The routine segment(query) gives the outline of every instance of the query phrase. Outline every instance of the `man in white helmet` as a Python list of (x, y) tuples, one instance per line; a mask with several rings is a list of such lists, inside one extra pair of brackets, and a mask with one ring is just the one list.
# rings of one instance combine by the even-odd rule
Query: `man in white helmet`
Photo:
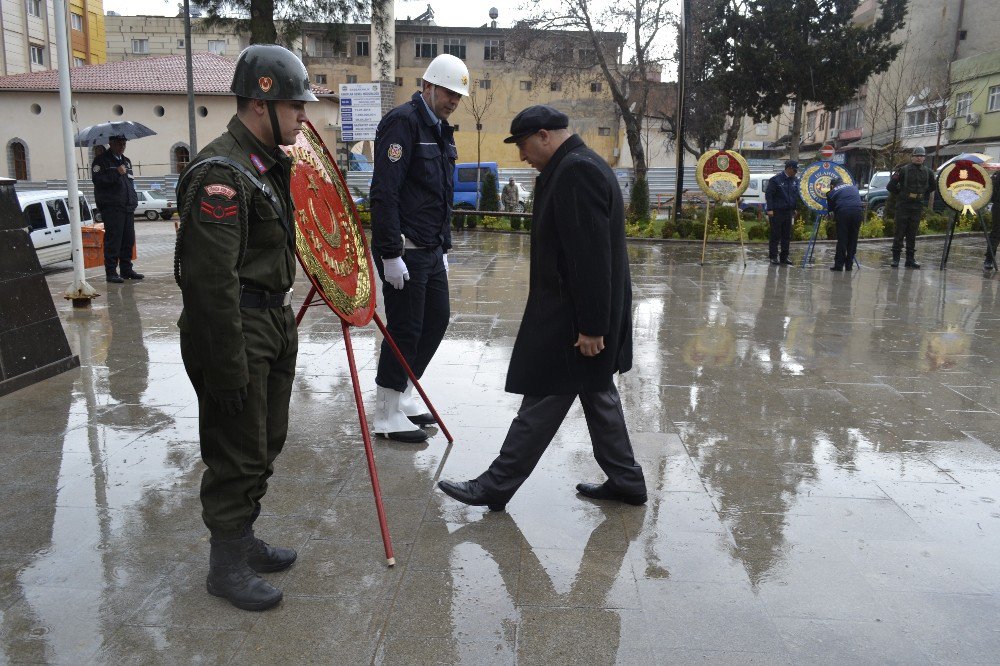
[[(424, 72), (422, 88), (406, 103), (388, 112), (377, 128), (374, 151), (374, 170), (370, 194), (372, 221), (372, 253), (382, 286), (387, 328), (416, 376), (421, 377), (443, 338), (450, 317), (447, 252), (451, 248), (450, 213), (453, 196), (453, 173), (457, 152), (448, 119), (468, 92), (469, 72), (463, 61), (446, 53), (435, 58)], [(378, 435), (403, 442), (422, 443), (429, 435), (420, 427), (434, 422), (386, 341), (382, 343), (376, 379), (377, 389), (373, 431)]]

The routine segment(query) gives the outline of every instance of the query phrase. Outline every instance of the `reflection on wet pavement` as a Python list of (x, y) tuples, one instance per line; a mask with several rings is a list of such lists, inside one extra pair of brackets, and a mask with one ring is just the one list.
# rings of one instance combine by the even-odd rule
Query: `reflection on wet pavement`
[[(473, 232), (457, 235), (451, 261), (453, 323), (424, 383), (457, 441), (451, 448), (439, 433), (419, 447), (375, 440), (381, 485), (399, 565), (385, 568), (338, 320), (331, 313), (312, 308), (303, 322), (289, 445), (278, 464), (258, 527), (265, 539), (299, 548), (297, 565), (270, 578), (286, 591), (284, 603), (267, 614), (242, 613), (204, 592), (208, 547), (197, 495), (200, 473), (195, 398), (181, 366), (175, 323), (181, 303), (171, 276), (171, 227), (151, 222), (139, 226), (143, 283), (97, 286), (106, 292), (90, 311), (73, 311), (59, 297), (71, 274), (54, 272), (47, 277), (80, 368), (0, 399), (5, 436), (2, 483), (6, 509), (0, 523), (0, 663), (75, 663), (486, 663), (887, 662), (994, 663), (1000, 647), (994, 620), (1000, 610), (1000, 480), (1000, 390), (1000, 280), (979, 272), (982, 239), (958, 239), (946, 273), (931, 269), (941, 242), (921, 240), (925, 271), (890, 270), (885, 244), (862, 244), (859, 271), (830, 274), (833, 246), (820, 246), (815, 269), (772, 268), (756, 246), (744, 271), (734, 246), (713, 247), (701, 267), (699, 245), (631, 244), (635, 307), (635, 369), (619, 379), (619, 389), (651, 498), (644, 508), (581, 501), (575, 483), (601, 480), (579, 405), (574, 407), (539, 467), (502, 514), (457, 504), (434, 489), (437, 478), (475, 478), (493, 459), (520, 398), (501, 392), (527, 284), (528, 237)], [(372, 327), (352, 331), (364, 396), (371, 403), (378, 336)]]

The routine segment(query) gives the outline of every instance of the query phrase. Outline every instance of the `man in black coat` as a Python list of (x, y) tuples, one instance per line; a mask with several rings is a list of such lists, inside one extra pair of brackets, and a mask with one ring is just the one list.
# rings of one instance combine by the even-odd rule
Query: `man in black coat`
[(852, 184), (845, 183), (841, 177), (837, 176), (830, 180), (830, 189), (827, 195), (827, 206), (829, 211), (834, 217), (836, 226), (837, 240), (833, 271), (852, 270), (856, 255), (858, 238), (862, 221), (862, 202), (858, 189)]
[(460, 502), (502, 510), (534, 468), (576, 398), (580, 398), (592, 440), (596, 460), (609, 479), (602, 484), (578, 483), (577, 492), (587, 497), (639, 505), (647, 500), (644, 475), (633, 454), (613, 376), (632, 367), (631, 283), (625, 241), (623, 196), (610, 167), (577, 136), (568, 131), (568, 116), (550, 106), (540, 105), (526, 108), (511, 121), (511, 135), (504, 142), (517, 144), (522, 159), (538, 170), (531, 231), (530, 281), (528, 299), (512, 355), (505, 390), (525, 395), (497, 458), (479, 478), (464, 482), (440, 481), (439, 488)]
[(101, 214), (105, 229), (104, 253), (107, 282), (123, 283), (125, 279), (141, 280), (144, 276), (133, 269), (132, 253), (135, 242), (134, 213), (137, 206), (137, 193), (135, 189), (131, 161), (124, 154), (127, 141), (124, 136), (110, 137), (110, 149), (96, 156), (92, 166), (92, 177), (96, 203)]

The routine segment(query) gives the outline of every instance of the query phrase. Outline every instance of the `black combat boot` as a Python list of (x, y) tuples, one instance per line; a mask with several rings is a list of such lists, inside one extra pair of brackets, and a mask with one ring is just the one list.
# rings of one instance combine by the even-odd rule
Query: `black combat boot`
[(290, 567), (297, 560), (297, 554), (294, 549), (282, 547), (273, 547), (255, 536), (251, 526), (246, 532), (249, 543), (247, 559), (249, 565), (256, 573), (270, 573), (282, 571)]
[(916, 262), (913, 256), (908, 256), (905, 262), (904, 267), (912, 269), (920, 269), (920, 264)]
[(250, 546), (250, 538), (222, 539), (213, 536), (211, 540), (210, 569), (207, 579), (207, 591), (212, 595), (224, 598), (240, 609), (254, 611), (262, 611), (277, 605), (283, 598), (282, 592), (255, 573), (248, 564), (248, 553)]
[(900, 255), (898, 254), (893, 254), (891, 265), (892, 268), (897, 268), (899, 267), (900, 259)]

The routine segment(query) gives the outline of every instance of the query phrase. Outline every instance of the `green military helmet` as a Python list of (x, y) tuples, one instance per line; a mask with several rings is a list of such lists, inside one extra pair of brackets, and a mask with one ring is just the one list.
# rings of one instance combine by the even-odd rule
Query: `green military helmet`
[(311, 91), (308, 71), (300, 59), (293, 53), (284, 47), (274, 44), (256, 44), (243, 49), (238, 58), (230, 91), (241, 97), (274, 101), (282, 100), (317, 101), (317, 97)]

